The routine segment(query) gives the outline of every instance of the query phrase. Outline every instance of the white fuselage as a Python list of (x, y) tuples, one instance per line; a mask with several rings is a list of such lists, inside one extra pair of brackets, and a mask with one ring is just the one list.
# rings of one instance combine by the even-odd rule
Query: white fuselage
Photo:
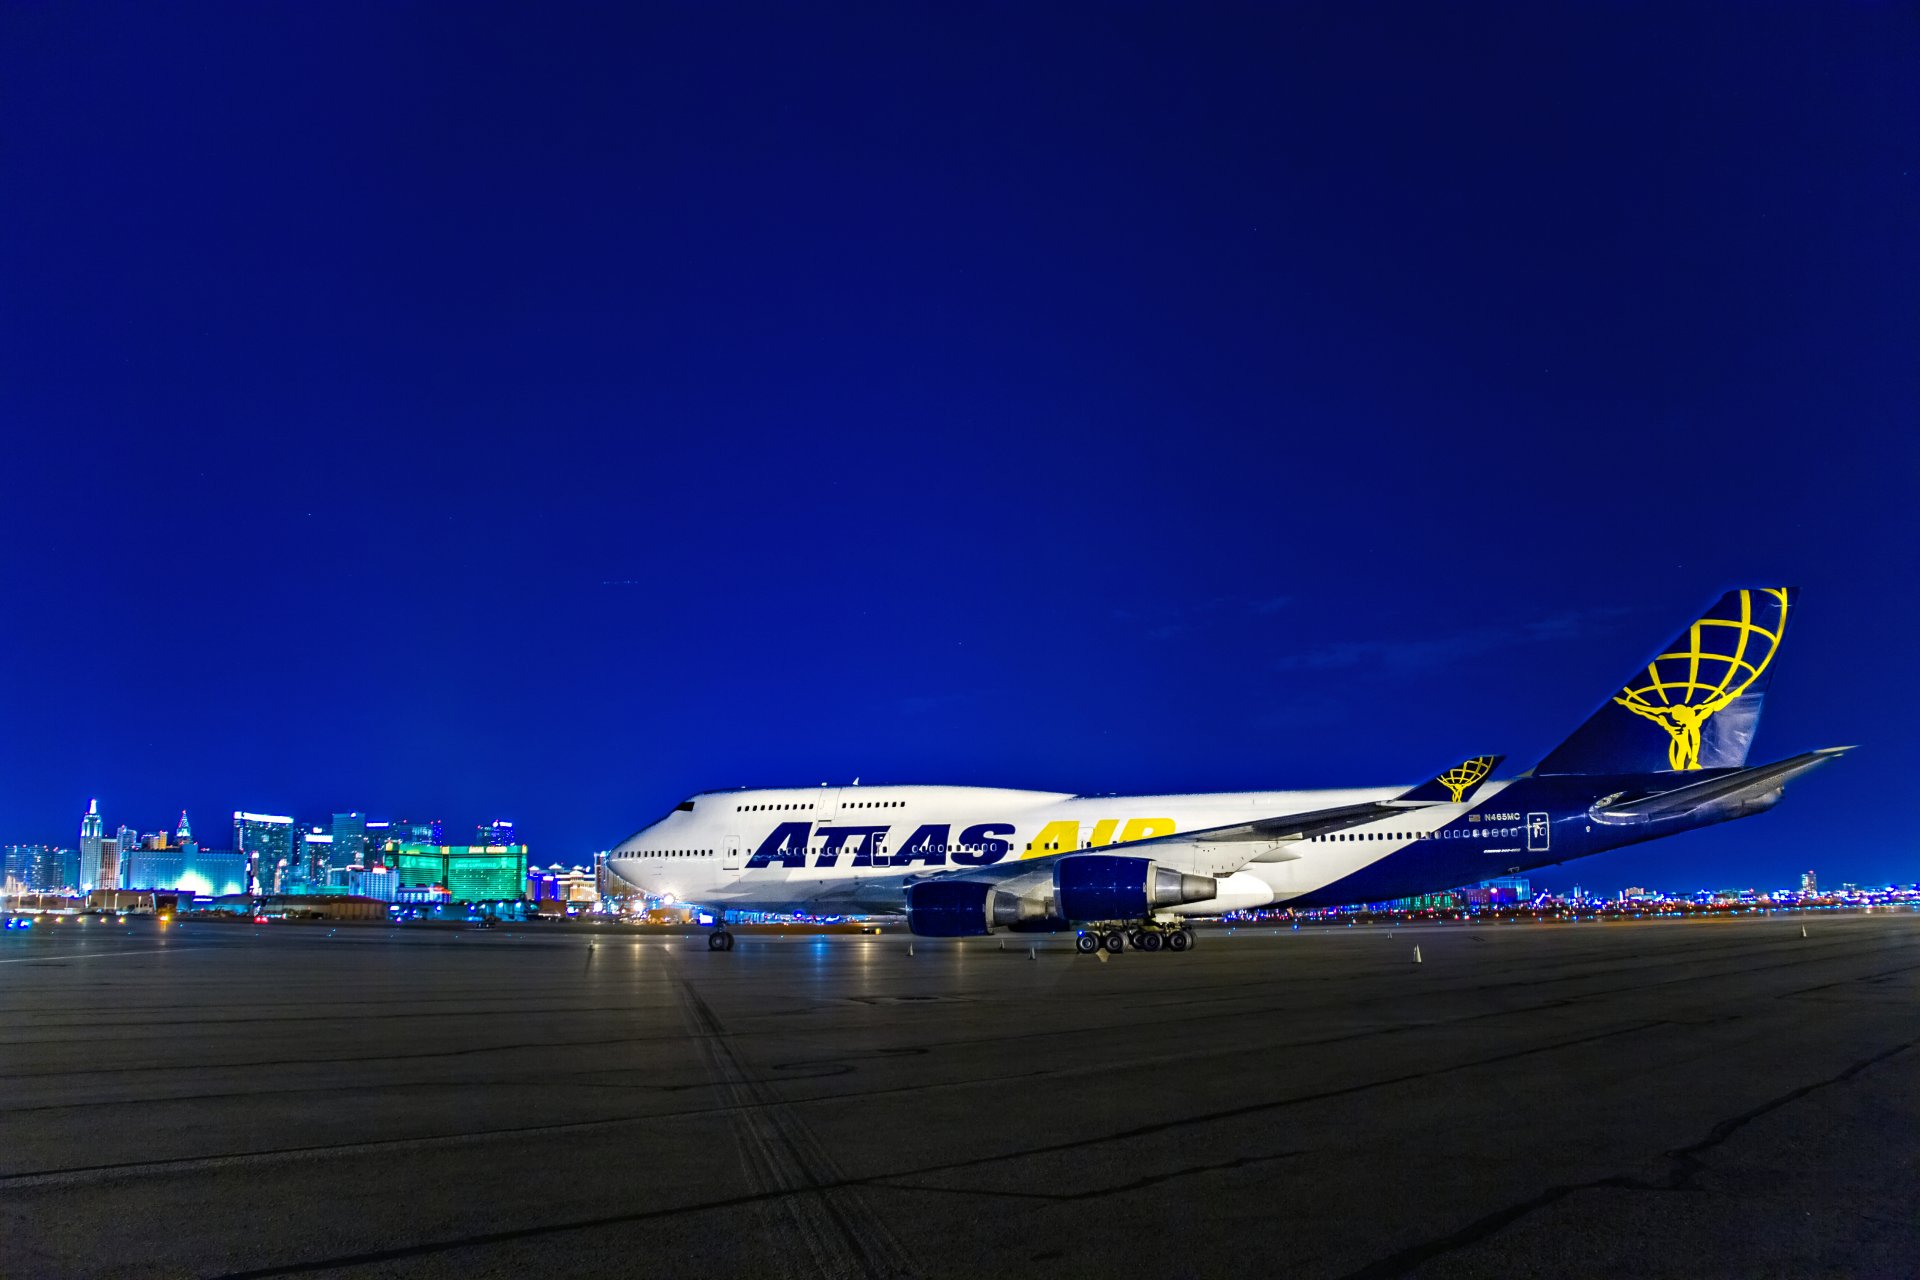
[[(1391, 787), (1312, 791), (1133, 796), (1095, 796), (979, 787), (889, 786), (713, 792), (697, 796), (620, 844), (610, 855), (611, 870), (649, 896), (726, 909), (775, 912), (854, 913), (900, 909), (904, 887), (918, 877), (1155, 837), (1176, 836), (1264, 818), (1392, 799), (1404, 789)], [(1442, 805), (1408, 809), (1338, 834), (1297, 841), (1161, 841), (1153, 855), (1161, 865), (1219, 878), (1219, 896), (1175, 909), (1186, 914), (1212, 914), (1282, 902), (1323, 887), (1420, 840), (1434, 839), (1470, 806)], [(1495, 782), (1474, 798), (1478, 808), (1506, 784)]]

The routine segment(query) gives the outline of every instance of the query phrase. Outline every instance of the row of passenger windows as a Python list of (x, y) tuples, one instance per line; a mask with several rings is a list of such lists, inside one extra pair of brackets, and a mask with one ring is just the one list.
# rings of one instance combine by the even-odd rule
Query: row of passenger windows
[[(1389, 832), (1379, 831), (1335, 834), (1312, 837), (1315, 842), (1340, 842), (1385, 840), (1404, 841), (1410, 839), (1424, 840), (1438, 838), (1438, 833), (1429, 831), (1417, 832)], [(1520, 827), (1494, 827), (1488, 826), (1465, 829), (1471, 834), (1495, 838), (1517, 838), (1521, 833)]]
[[(765, 804), (736, 806), (736, 812), (781, 811), (813, 811), (816, 806), (811, 803), (797, 803), (795, 804)], [(841, 805), (842, 809), (867, 809), (887, 807), (904, 807), (904, 801), (889, 801), (885, 802), (848, 802)]]
[(650, 856), (659, 857), (682, 857), (713, 856), (713, 850), (669, 850), (667, 851), (656, 851)]

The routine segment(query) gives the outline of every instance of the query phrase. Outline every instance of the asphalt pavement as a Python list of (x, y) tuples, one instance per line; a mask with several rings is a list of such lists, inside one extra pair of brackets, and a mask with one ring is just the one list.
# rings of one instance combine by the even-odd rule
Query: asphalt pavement
[(1192, 953), (1077, 956), (1063, 937), (969, 939), (742, 934), (733, 953), (709, 953), (700, 937), (225, 924), (46, 925), (0, 934), (0, 1274), (15, 1276), (1096, 1275), (1100, 1276), (1909, 1275), (1920, 1273), (1920, 915), (1904, 912), (1643, 923), (1203, 930)]

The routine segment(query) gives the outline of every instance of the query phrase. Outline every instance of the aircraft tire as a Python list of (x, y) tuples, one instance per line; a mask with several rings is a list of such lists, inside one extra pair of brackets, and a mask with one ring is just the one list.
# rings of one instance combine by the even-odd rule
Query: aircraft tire
[(1170, 951), (1179, 952), (1186, 952), (1192, 946), (1192, 936), (1185, 928), (1172, 931), (1166, 937), (1166, 946)]
[(710, 951), (730, 951), (733, 946), (733, 936), (725, 930), (716, 930), (707, 938)]
[(1124, 950), (1127, 943), (1125, 935), (1117, 932), (1105, 934), (1102, 939), (1102, 944), (1109, 953), (1117, 954)]
[(1090, 954), (1098, 950), (1101, 944), (1101, 940), (1097, 935), (1089, 933), (1080, 933), (1075, 940), (1076, 950), (1082, 954)]
[(1159, 951), (1164, 943), (1160, 933), (1149, 931), (1142, 931), (1138, 936), (1137, 944), (1140, 949), (1151, 953)]

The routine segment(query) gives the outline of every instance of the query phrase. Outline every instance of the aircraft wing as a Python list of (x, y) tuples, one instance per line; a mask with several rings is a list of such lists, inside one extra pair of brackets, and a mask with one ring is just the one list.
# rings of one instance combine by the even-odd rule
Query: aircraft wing
[(1245, 852), (1242, 862), (1288, 861), (1300, 856), (1278, 847), (1451, 801), (1446, 797), (1471, 794), (1504, 756), (1474, 757), (1392, 799), (1268, 817), (1085, 849), (1068, 850), (978, 867), (933, 873), (947, 879), (990, 883), (1014, 891), (1051, 883), (1055, 861), (1075, 853), (1152, 857), (1157, 850), (1201, 844), (1265, 844), (1269, 849)]
[(1681, 818), (1707, 805), (1720, 805), (1770, 798), (1790, 780), (1853, 749), (1845, 746), (1807, 752), (1772, 764), (1742, 769), (1681, 787), (1632, 798), (1598, 803), (1589, 811), (1596, 822), (1625, 824)]

